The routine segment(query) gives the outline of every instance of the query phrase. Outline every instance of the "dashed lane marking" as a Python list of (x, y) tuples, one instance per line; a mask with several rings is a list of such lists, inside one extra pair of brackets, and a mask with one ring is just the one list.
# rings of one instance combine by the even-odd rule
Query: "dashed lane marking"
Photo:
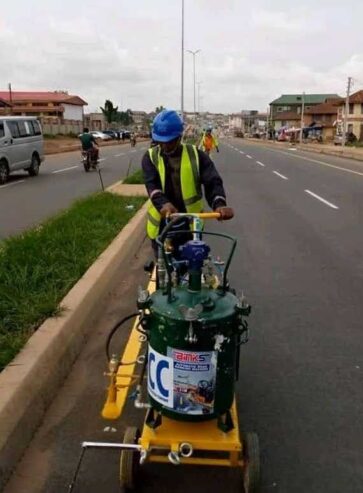
[(74, 165), (76, 166), (73, 166), (65, 168), (58, 170), (53, 171), (52, 174), (55, 174), (68, 171), (73, 169), (78, 168), (78, 165)]
[(310, 195), (323, 203), (328, 206), (334, 209), (339, 209), (339, 207), (330, 202), (318, 195), (309, 190), (305, 189), (307, 190), (304, 191)]
[(285, 176), (274, 170), (273, 173), (280, 177), (281, 178), (285, 180), (287, 180), (289, 179)]

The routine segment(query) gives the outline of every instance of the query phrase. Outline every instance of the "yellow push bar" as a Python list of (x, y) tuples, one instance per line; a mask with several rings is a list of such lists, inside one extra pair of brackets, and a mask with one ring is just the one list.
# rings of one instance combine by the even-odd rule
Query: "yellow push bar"
[(169, 216), (169, 217), (173, 218), (178, 217), (188, 216), (197, 217), (201, 219), (219, 219), (221, 215), (220, 213), (216, 212), (205, 212), (203, 213), (174, 213)]

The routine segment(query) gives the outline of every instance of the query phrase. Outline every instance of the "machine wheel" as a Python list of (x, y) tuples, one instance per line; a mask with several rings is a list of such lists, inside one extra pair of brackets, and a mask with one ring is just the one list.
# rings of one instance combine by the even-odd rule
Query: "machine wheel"
[(260, 459), (259, 442), (258, 437), (256, 433), (245, 433), (243, 443), (243, 457), (244, 461), (243, 472), (243, 479), (244, 493), (260, 493)]
[(35, 153), (32, 157), (30, 166), (27, 170), (30, 176), (38, 176), (39, 174), (40, 161), (38, 156)]
[(9, 174), (9, 170), (6, 162), (4, 161), (0, 161), (0, 185), (2, 185), (6, 183), (8, 179)]
[(89, 172), (90, 168), (89, 160), (88, 159), (83, 162), (84, 168), (85, 171), (88, 172)]
[[(120, 463), (120, 479), (121, 493), (126, 493), (126, 492), (134, 490), (135, 486), (137, 473), (139, 466), (139, 453), (134, 451), (128, 450), (124, 450), (121, 452)], [(137, 444), (138, 440), (140, 437), (140, 431), (135, 427), (127, 427), (125, 432), (124, 437), (123, 443), (133, 443)]]

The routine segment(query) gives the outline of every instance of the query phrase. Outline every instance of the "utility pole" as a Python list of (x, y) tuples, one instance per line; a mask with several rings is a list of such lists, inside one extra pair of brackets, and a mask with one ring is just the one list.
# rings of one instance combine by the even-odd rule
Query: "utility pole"
[(10, 113), (12, 116), (12, 88), (11, 83), (8, 84), (9, 94), (9, 101), (11, 106), (10, 107)]
[(346, 139), (348, 123), (349, 106), (349, 102), (350, 92), (352, 84), (352, 77), (348, 77), (347, 88), (345, 104), (344, 120), (343, 129), (342, 142), (342, 146), (344, 147), (346, 143)]
[(305, 99), (305, 92), (303, 92), (302, 97), (302, 102), (301, 117), (301, 121), (300, 138), (300, 144), (302, 144), (303, 140), (303, 135), (304, 117)]
[(181, 44), (181, 117), (184, 122), (184, 0), (182, 0), (182, 23)]
[(193, 78), (194, 96), (194, 107), (193, 105), (194, 111), (194, 119), (196, 116), (196, 79), (195, 62), (195, 58), (197, 54), (202, 50), (199, 49), (195, 51), (190, 50), (186, 50), (193, 55)]

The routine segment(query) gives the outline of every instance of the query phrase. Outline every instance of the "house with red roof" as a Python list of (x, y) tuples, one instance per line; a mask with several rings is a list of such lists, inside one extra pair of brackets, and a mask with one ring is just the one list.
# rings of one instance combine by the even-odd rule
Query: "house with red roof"
[[(69, 94), (63, 91), (46, 92), (30, 91), (13, 91), (11, 94), (11, 113), (15, 116), (36, 116), (48, 123), (74, 123), (83, 122), (84, 114), (84, 107), (88, 103), (78, 96)], [(10, 95), (8, 91), (0, 91), (0, 100), (4, 101), (8, 106), (10, 103)], [(6, 108), (0, 104), (0, 115), (5, 114)]]
[[(363, 141), (363, 90), (360, 90), (350, 95), (349, 100), (349, 106), (347, 118), (347, 132), (352, 133), (356, 136), (358, 140)], [(345, 99), (340, 104), (338, 110), (338, 118), (339, 122), (344, 122), (345, 108)]]

